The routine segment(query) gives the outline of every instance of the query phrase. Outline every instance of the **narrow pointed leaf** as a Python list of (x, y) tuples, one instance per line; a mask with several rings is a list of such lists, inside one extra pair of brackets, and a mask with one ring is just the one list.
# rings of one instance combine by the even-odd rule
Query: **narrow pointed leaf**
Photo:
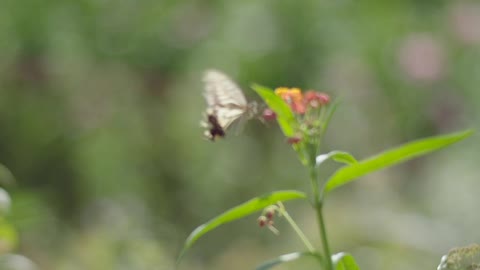
[(279, 191), (268, 193), (258, 197), (256, 197), (242, 204), (228, 210), (222, 214), (199, 226), (188, 236), (178, 260), (180, 260), (186, 251), (203, 235), (219, 226), (244, 217), (262, 210), (268, 206), (276, 203), (279, 201), (286, 201), (296, 199), (302, 199), (306, 198), (306, 194), (295, 190), (288, 190), (284, 191)]
[(467, 131), (445, 135), (431, 137), (411, 142), (390, 150), (384, 152), (377, 155), (361, 161), (357, 163), (340, 168), (328, 181), (326, 184), (323, 192), (326, 194), (339, 187), (357, 179), (362, 176), (372, 172), (418, 157), (442, 148), (466, 138), (474, 132), (468, 129)]
[(320, 155), (316, 157), (316, 165), (318, 166), (328, 159), (332, 159), (337, 162), (342, 163), (348, 164), (348, 165), (357, 163), (357, 161), (350, 153), (341, 151), (332, 151), (328, 153)]
[(280, 264), (293, 261), (299, 259), (303, 257), (313, 257), (317, 259), (322, 263), (322, 259), (321, 255), (317, 253), (307, 252), (293, 252), (295, 253), (291, 253), (283, 255), (282, 255), (272, 260), (266, 262), (256, 268), (256, 270), (265, 270), (270, 269)]
[(321, 132), (320, 138), (323, 138), (325, 133), (327, 130), (329, 126), (331, 120), (340, 102), (339, 99), (336, 99), (335, 101), (330, 104), (328, 109), (327, 116), (325, 119), (324, 126)]
[(332, 259), (335, 269), (336, 270), (360, 270), (352, 255), (349, 254), (344, 252), (341, 252), (336, 254), (332, 255)]
[(295, 117), (293, 113), (287, 103), (278, 96), (269, 88), (255, 84), (250, 87), (264, 100), (264, 101), (269, 107), (272, 110), (276, 113), (277, 117), (277, 121), (283, 132), (287, 137), (292, 137), (294, 134)]

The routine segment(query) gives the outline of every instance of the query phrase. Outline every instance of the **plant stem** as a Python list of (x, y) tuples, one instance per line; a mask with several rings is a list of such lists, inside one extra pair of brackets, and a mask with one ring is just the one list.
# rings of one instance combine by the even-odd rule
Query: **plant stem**
[(288, 213), (282, 203), (279, 201), (277, 204), (279, 205), (279, 209), (282, 216), (283, 215), (300, 238), (304, 244), (305, 244), (309, 251), (313, 253), (315, 252), (315, 248), (313, 246), (309, 241), (305, 235), (298, 226)]
[(310, 178), (313, 190), (314, 200), (314, 207), (316, 211), (318, 224), (324, 253), (326, 265), (326, 270), (333, 270), (333, 267), (330, 250), (327, 237), (325, 224), (323, 216), (323, 203), (320, 197), (320, 191), (318, 186), (317, 171), (315, 167), (315, 163), (310, 164)]
[(324, 249), (324, 253), (326, 258), (327, 268), (329, 270), (333, 270), (333, 266), (332, 262), (330, 249), (329, 246), (326, 231), (326, 227), (324, 221), (323, 214), (323, 210), (322, 212), (323, 207), (322, 202), (318, 202), (316, 208), (317, 213), (317, 217), (320, 229), (322, 244)]

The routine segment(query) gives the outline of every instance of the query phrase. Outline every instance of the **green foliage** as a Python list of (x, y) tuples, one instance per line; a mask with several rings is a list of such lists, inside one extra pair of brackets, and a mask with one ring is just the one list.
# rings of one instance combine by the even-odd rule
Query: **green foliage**
[(396, 148), (384, 152), (377, 155), (340, 169), (330, 178), (326, 184), (323, 192), (325, 195), (337, 188), (357, 179), (362, 176), (375, 171), (427, 154), (435, 150), (437, 150), (464, 139), (473, 134), (473, 130), (468, 130), (462, 132), (439, 136), (436, 136), (411, 142)]
[(316, 165), (318, 166), (324, 162), (329, 159), (332, 159), (337, 162), (346, 164), (350, 165), (355, 164), (358, 162), (350, 153), (341, 151), (331, 151), (331, 152), (317, 156), (316, 161)]
[(3, 185), (10, 185), (14, 183), (15, 181), (13, 174), (12, 174), (8, 168), (1, 164), (0, 165), (0, 184)]
[[(311, 91), (307, 99), (297, 90), (286, 89), (284, 93), (285, 97), (280, 98), (270, 89), (257, 85), (251, 86), (261, 97), (268, 106), (276, 113), (278, 122), (285, 136), (289, 138), (295, 134), (300, 133), (295, 142), (291, 142), (301, 161), (310, 173), (310, 180), (313, 196), (314, 206), (318, 221), (325, 258), (330, 258), (321, 262), (327, 270), (359, 270), (354, 258), (345, 252), (331, 255), (327, 237), (324, 218), (322, 212), (325, 195), (337, 188), (355, 180), (364, 175), (429, 153), (447, 146), (464, 139), (473, 134), (472, 130), (445, 135), (432, 137), (411, 142), (358, 162), (350, 153), (339, 151), (332, 151), (326, 154), (317, 156), (321, 143), (322, 138), (336, 108), (336, 103), (328, 108), (325, 116), (325, 109), (328, 105), (329, 97), (322, 96), (326, 102), (319, 106), (312, 106), (310, 102), (318, 95)], [(179, 259), (183, 256), (185, 252), (196, 240), (207, 232), (221, 225), (240, 218), (264, 208), (269, 205), (281, 200), (274, 197), (279, 196), (278, 192), (275, 196), (269, 195), (265, 197), (256, 198), (232, 209), (196, 228), (187, 239)], [(310, 251), (309, 253), (298, 252), (284, 255), (263, 264), (256, 269), (262, 270), (269, 269), (279, 264), (297, 259), (306, 255), (317, 254), (314, 248), (283, 207), (282, 206), (283, 215)], [(337, 162), (348, 164), (335, 172), (333, 176), (328, 180), (320, 193), (316, 167), (328, 159), (332, 159)], [(270, 218), (261, 215), (263, 226), (273, 219), (271, 214)], [(289, 102), (284, 101), (286, 97)], [(295, 191), (296, 197), (299, 194)], [(270, 228), (275, 232), (275, 228)]]
[(255, 84), (251, 86), (257, 94), (261, 96), (263, 100), (269, 107), (272, 110), (276, 113), (277, 117), (277, 121), (283, 132), (286, 137), (290, 137), (294, 135), (295, 127), (296, 124), (294, 115), (291, 110), (289, 106), (278, 96), (269, 88)]
[(335, 270), (358, 270), (360, 269), (356, 263), (355, 260), (352, 255), (351, 255), (347, 253), (342, 252), (332, 255), (332, 260), (334, 264)]
[[(0, 159), (15, 175), (15, 187), (8, 189), (14, 200), (12, 211), (6, 218), (22, 234), (22, 249), (38, 256), (41, 269), (113, 269), (133, 255), (140, 260), (148, 253), (163, 259), (174, 257), (172, 244), (185, 240), (194, 219), (212, 216), (211, 208), (202, 205), (234, 205), (272, 184), (277, 189), (306, 186), (299, 179), (303, 174), (287, 155), (288, 147), (278, 147), (282, 142), (272, 130), (256, 123), (249, 124), (244, 137), (229, 137), (218, 145), (202, 141), (198, 123), (204, 105), (199, 74), (207, 67), (222, 69), (244, 86), (254, 81), (270, 86), (309, 87), (343, 97), (344, 103), (327, 136), (328, 150), (340, 149), (355, 153), (369, 153), (372, 145), (417, 138), (470, 125), (478, 126), (480, 108), (478, 39), (461, 36), (475, 31), (475, 24), (464, 24), (464, 10), (476, 17), (479, 1), (366, 1), (361, 4), (350, 1), (209, 1), (107, 1), (6, 0), (0, 7)], [(412, 204), (409, 197), (398, 198), (397, 205), (410, 212), (420, 205), (429, 213), (440, 213), (442, 222), (455, 224), (465, 207), (479, 205), (475, 197), (479, 143), (472, 140), (439, 157), (439, 164), (415, 164), (415, 175), (424, 177), (420, 187), (430, 191), (418, 196), (419, 203)], [(404, 47), (426, 38), (434, 41), (420, 47), (427, 57), (440, 50), (440, 61), (413, 61), (422, 64), (439, 64), (440, 76), (433, 80), (422, 81), (412, 77), (404, 65), (410, 49)], [(127, 217), (136, 221), (136, 227), (105, 240), (103, 232), (96, 234), (98, 218), (92, 216), (92, 211), (106, 203), (113, 206), (104, 215), (110, 217), (134, 204), (137, 208), (129, 210), (140, 215)], [(379, 239), (370, 234), (352, 238), (343, 223), (350, 217), (329, 219), (327, 223), (336, 229), (336, 240), (348, 246), (368, 245)], [(407, 246), (402, 242), (380, 247), (377, 256), (391, 260), (392, 270), (405, 263), (405, 252), (395, 252), (399, 245), (406, 253), (417, 254), (417, 247)], [(206, 269), (227, 269), (219, 264), (226, 250), (218, 251), (218, 256), (208, 261), (212, 248), (204, 248), (194, 261)], [(116, 240), (139, 231), (145, 232), (151, 251), (145, 252)], [(465, 189), (463, 194), (436, 201), (443, 186)], [(328, 204), (329, 212), (340, 215), (346, 204), (361, 207), (366, 196), (353, 203)], [(263, 250), (272, 247), (284, 250), (290, 241), (259, 242), (254, 247)], [(438, 254), (428, 253), (407, 261), (412, 265), (437, 259)], [(480, 218), (470, 213), (461, 219), (466, 228), (475, 228)], [(466, 229), (458, 233), (458, 242), (468, 241), (476, 233)], [(247, 260), (238, 255), (229, 257), (240, 269)], [(107, 267), (102, 264), (104, 253), (119, 253), (118, 257), (112, 256)], [(0, 171), (0, 186), (10, 182), (10, 174)], [(420, 181), (414, 181), (402, 188), (418, 190)], [(211, 236), (212, 247), (224, 240), (217, 234)], [(368, 211), (361, 219), (371, 219), (377, 211)], [(412, 166), (405, 166), (402, 173), (411, 174)], [(85, 235), (92, 235), (90, 245), (85, 243)], [(305, 216), (306, 207), (293, 215)], [(390, 190), (398, 181), (384, 184)], [(109, 219), (106, 226), (123, 220)], [(388, 204), (382, 204), (378, 210), (388, 210)], [(152, 264), (139, 269), (160, 268)], [(304, 221), (310, 229), (314, 220)], [(176, 233), (164, 231), (171, 226)], [(88, 260), (88, 266), (77, 265)]]
[[(296, 138), (298, 141), (292, 143), (294, 148), (303, 164), (310, 172), (310, 179), (312, 186), (314, 198), (314, 207), (317, 214), (322, 242), (325, 256), (330, 259), (330, 253), (322, 210), (322, 206), (326, 195), (331, 191), (369, 173), (421, 156), (442, 148), (469, 137), (473, 132), (472, 130), (440, 136), (436, 136), (411, 142), (358, 162), (352, 155), (346, 152), (336, 151), (316, 156), (320, 147), (321, 141), (336, 108), (337, 102), (329, 107), (325, 118), (324, 114), (327, 103), (317, 113), (313, 113), (313, 120), (311, 112), (315, 112), (315, 107), (300, 111), (298, 106), (308, 106), (308, 101), (300, 94), (289, 89), (285, 90), (284, 94), (291, 102), (287, 103), (270, 89), (257, 85), (251, 86), (262, 98), (267, 105), (276, 113), (278, 122), (285, 136), (289, 137), (300, 132), (300, 137)], [(337, 162), (348, 164), (335, 172), (322, 189), (322, 194), (319, 193), (316, 167), (331, 158)], [(328, 260), (323, 263), (327, 270), (359, 270), (352, 255), (341, 253), (332, 256), (332, 261)], [(281, 263), (299, 258), (302, 253), (291, 253), (264, 264), (258, 269), (267, 269)], [(293, 222), (292, 225), (301, 239), (305, 238), (303, 234)], [(312, 246), (305, 240), (307, 247)], [(296, 118), (293, 112), (297, 114)]]
[(0, 255), (5, 253), (12, 252), (17, 246), (18, 242), (18, 238), (16, 230), (8, 221), (3, 218), (0, 218)]
[(306, 198), (306, 194), (296, 191), (291, 190), (287, 191), (281, 191), (271, 192), (254, 198), (244, 203), (226, 211), (222, 214), (199, 226), (189, 235), (184, 245), (182, 252), (180, 253), (179, 260), (183, 257), (184, 253), (202, 236), (206, 233), (218, 227), (219, 226), (244, 217), (259, 211), (270, 205), (277, 203), (279, 201), (286, 201), (296, 199), (302, 199)]

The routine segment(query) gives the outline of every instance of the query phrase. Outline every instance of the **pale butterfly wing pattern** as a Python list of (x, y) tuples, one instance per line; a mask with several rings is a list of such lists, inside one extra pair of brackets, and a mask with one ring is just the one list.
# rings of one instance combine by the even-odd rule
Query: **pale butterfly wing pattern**
[(248, 103), (242, 91), (228, 76), (217, 70), (206, 70), (203, 80), (205, 85), (204, 94), (208, 106), (207, 115), (215, 117), (220, 127), (224, 132), (231, 124), (244, 115), (248, 109)]
[(228, 76), (221, 72), (217, 70), (207, 70), (204, 75), (203, 80), (205, 84), (205, 90), (204, 95), (206, 100), (209, 107), (223, 106), (227, 106), (240, 107), (246, 108), (247, 104), (247, 101), (241, 90)]
[(219, 125), (225, 130), (245, 113), (245, 109), (235, 108), (231, 109), (223, 108), (219, 108), (216, 110), (216, 114)]

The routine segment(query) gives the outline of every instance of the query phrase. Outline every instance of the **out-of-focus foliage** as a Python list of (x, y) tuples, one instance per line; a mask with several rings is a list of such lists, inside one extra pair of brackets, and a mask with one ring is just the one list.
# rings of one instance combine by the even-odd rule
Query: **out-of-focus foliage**
[(186, 251), (202, 236), (208, 232), (211, 231), (220, 226), (245, 217), (252, 214), (260, 211), (272, 205), (286, 201), (296, 199), (306, 199), (307, 197), (305, 193), (292, 190), (290, 191), (278, 191), (272, 192), (253, 198), (246, 202), (228, 210), (218, 216), (199, 226), (192, 232), (186, 240), (183, 248), (178, 260), (178, 262)]
[(355, 259), (349, 254), (341, 252), (333, 255), (332, 254), (332, 258), (334, 262), (336, 270), (359, 270), (359, 268), (355, 261)]
[(0, 257), (4, 254), (8, 252), (13, 251), (17, 244), (18, 240), (18, 238), (17, 233), (15, 229), (8, 221), (1, 217), (0, 222)]
[(473, 133), (470, 129), (462, 132), (426, 138), (407, 143), (393, 149), (389, 149), (379, 154), (341, 168), (334, 173), (332, 177), (327, 180), (323, 193), (326, 194), (333, 190), (350, 182), (354, 181), (363, 176), (376, 171), (411, 160), (448, 146), (469, 137)]
[[(7, 218), (10, 210), (11, 204), (11, 200), (10, 196), (7, 191), (0, 187), (0, 269), (11, 270), (32, 270), (36, 269), (34, 264), (27, 258), (23, 256), (11, 253), (17, 248), (18, 242), (18, 237), (17, 232), (13, 225), (9, 223), (8, 218)], [(10, 176), (12, 175), (8, 171), (3, 165), (0, 165), (1, 169), (5, 172), (8, 172), (6, 175)], [(13, 179), (13, 177), (9, 177), (9, 179)]]
[(4, 189), (0, 188), (0, 259), (6, 253), (11, 252), (17, 245), (18, 241), (18, 237), (15, 228), (11, 225), (6, 217), (7, 216), (11, 206), (11, 200), (10, 196)]
[(36, 270), (38, 269), (32, 261), (25, 257), (20, 255), (14, 254), (6, 254), (1, 256), (0, 257), (0, 265), (1, 269), (8, 270)]
[(472, 244), (472, 245), (460, 248), (456, 248), (449, 251), (448, 254), (443, 256), (440, 264), (437, 269), (440, 270), (455, 270), (468, 269), (475, 270), (480, 269), (480, 245), (476, 244)]
[[(338, 149), (348, 151), (359, 159), (410, 140), (469, 127), (478, 127), (480, 102), (480, 32), (480, 5), (475, 1), (218, 1), (4, 0), (0, 6), (0, 160), (15, 176), (15, 185), (8, 189), (13, 201), (8, 220), (20, 235), (17, 252), (29, 258), (42, 269), (171, 269), (186, 236), (198, 224), (247, 199), (272, 190), (305, 189), (308, 184), (301, 166), (277, 127), (252, 121), (241, 135), (228, 134), (226, 140), (214, 144), (203, 140), (199, 122), (204, 106), (200, 78), (204, 69), (213, 67), (225, 71), (243, 87), (250, 100), (256, 95), (247, 88), (253, 82), (271, 87), (284, 86), (316, 89), (343, 99), (330, 125), (324, 150)], [(449, 149), (398, 168), (377, 173), (333, 195), (326, 208), (327, 227), (334, 250), (350, 250), (362, 269), (430, 269), (438, 263), (438, 258), (453, 246), (464, 246), (478, 235), (478, 172), (479, 146), (477, 136)], [(230, 224), (198, 242), (183, 269), (253, 269), (257, 262), (296, 250), (301, 246), (288, 229), (279, 224), (280, 238), (258, 230), (254, 218)], [(290, 211), (310, 236), (316, 238), (316, 225), (308, 205), (298, 203)], [(300, 259), (284, 267), (307, 269)], [(332, 170), (325, 169), (322, 173), (326, 179)]]

